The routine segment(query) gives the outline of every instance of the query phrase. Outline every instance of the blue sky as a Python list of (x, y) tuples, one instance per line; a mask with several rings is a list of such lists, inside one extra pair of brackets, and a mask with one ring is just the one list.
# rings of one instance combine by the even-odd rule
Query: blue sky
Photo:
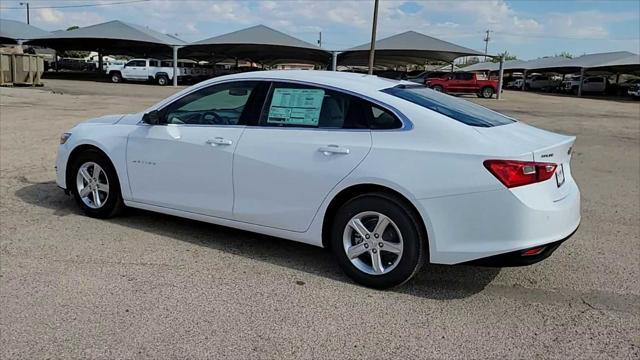
[[(562, 1), (492, 0), (406, 1), (380, 0), (378, 38), (409, 30), (416, 31), (477, 50), (484, 50), (484, 30), (492, 29), (489, 53), (498, 53), (506, 50), (522, 59), (531, 59), (567, 51), (575, 55), (587, 53), (623, 50), (640, 53), (640, 0)], [(194, 41), (259, 24), (264, 24), (312, 43), (316, 42), (319, 31), (323, 32), (323, 47), (331, 50), (347, 48), (369, 42), (373, 0), (340, 1), (334, 0), (225, 1), (153, 0), (135, 3), (92, 7), (52, 8), (48, 7), (118, 2), (127, 0), (71, 0), (63, 1), (31, 0), (31, 24), (46, 30), (63, 29), (73, 25), (84, 26), (116, 19), (150, 27), (159, 31), (175, 34), (187, 41)], [(25, 9), (20, 7), (19, 1), (1, 0), (0, 5), (0, 17), (25, 21)]]

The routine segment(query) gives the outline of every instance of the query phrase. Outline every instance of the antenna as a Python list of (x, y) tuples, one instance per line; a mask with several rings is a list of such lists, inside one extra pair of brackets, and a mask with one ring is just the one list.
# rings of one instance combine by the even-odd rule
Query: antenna
[(489, 41), (491, 40), (490, 35), (491, 31), (492, 33), (493, 31), (489, 29), (487, 29), (485, 38), (483, 40), (485, 43), (485, 55), (484, 59), (485, 63), (487, 61), (488, 47)]

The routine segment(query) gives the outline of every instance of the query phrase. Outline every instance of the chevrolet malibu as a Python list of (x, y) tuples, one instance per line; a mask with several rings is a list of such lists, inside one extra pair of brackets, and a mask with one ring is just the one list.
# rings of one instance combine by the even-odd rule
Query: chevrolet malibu
[(224, 76), (192, 86), (139, 113), (105, 116), (83, 122), (62, 135), (57, 158), (57, 184), (71, 194), (86, 215), (102, 219), (117, 215), (128, 206), (275, 236), (331, 249), (343, 271), (358, 283), (377, 288), (389, 288), (409, 280), (425, 262), (444, 264), (479, 262), (501, 265), (529, 265), (547, 257), (578, 228), (580, 220), (580, 193), (571, 173), (571, 153), (575, 138), (538, 129), (486, 108), (415, 84), (356, 74), (321, 71), (265, 71)]

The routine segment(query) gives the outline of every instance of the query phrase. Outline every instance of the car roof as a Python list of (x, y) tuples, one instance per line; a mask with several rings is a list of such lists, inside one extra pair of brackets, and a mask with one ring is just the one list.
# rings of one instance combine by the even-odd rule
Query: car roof
[(224, 79), (239, 79), (255, 79), (293, 81), (307, 82), (357, 92), (365, 93), (374, 90), (379, 90), (393, 87), (402, 84), (414, 84), (409, 82), (389, 79), (372, 75), (345, 72), (318, 70), (271, 70), (267, 71), (258, 71), (239, 73), (211, 79), (217, 81)]

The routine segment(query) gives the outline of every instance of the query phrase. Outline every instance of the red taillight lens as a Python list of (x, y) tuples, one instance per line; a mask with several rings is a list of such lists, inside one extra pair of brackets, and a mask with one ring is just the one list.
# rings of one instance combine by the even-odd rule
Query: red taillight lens
[(556, 170), (557, 165), (552, 163), (529, 162), (525, 161), (507, 160), (486, 160), (483, 165), (500, 181), (508, 188), (516, 187), (544, 181), (550, 179)]

